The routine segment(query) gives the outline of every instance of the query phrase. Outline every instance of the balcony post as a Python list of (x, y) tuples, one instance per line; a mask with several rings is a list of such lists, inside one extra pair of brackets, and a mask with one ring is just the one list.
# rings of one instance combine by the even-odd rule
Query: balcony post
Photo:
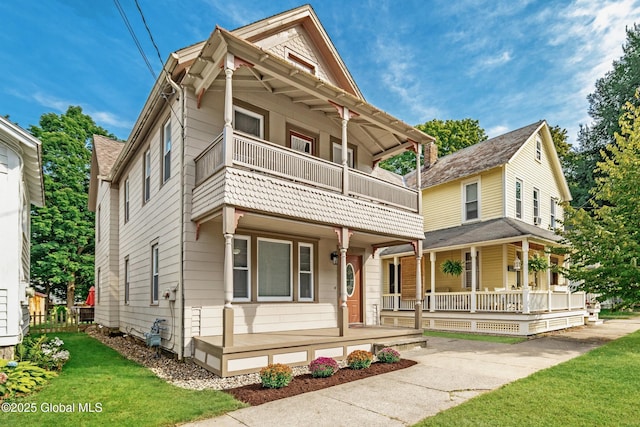
[(348, 122), (350, 118), (350, 113), (348, 107), (342, 107), (342, 131), (341, 135), (342, 143), (342, 157), (341, 162), (343, 170), (343, 194), (348, 195), (349, 193), (349, 176), (348, 153), (348, 144), (347, 140), (348, 136), (347, 128)]
[(478, 281), (477, 272), (477, 254), (475, 246), (471, 246), (470, 251), (471, 249), (471, 283), (470, 306), (470, 312), (475, 314), (476, 310), (476, 306), (477, 304), (476, 297), (477, 279)]
[(530, 314), (529, 275), (528, 267), (529, 251), (529, 244), (527, 239), (523, 239), (522, 244), (522, 264), (523, 286), (523, 314)]
[(430, 275), (430, 291), (431, 289), (430, 295), (429, 308), (430, 312), (435, 312), (435, 284), (436, 270), (435, 272), (436, 264), (436, 252), (430, 252), (430, 268), (431, 266)]
[(422, 240), (417, 240), (415, 245), (416, 261), (416, 293), (415, 316), (415, 329), (422, 329), (422, 313), (423, 309), (422, 304), (423, 299), (422, 280), (421, 264), (422, 254)]
[(420, 161), (421, 153), (423, 149), (423, 145), (415, 142), (416, 164), (416, 185), (417, 193), (418, 201), (417, 199), (418, 214), (422, 215), (422, 203), (421, 182), (421, 163)]
[(233, 150), (232, 146), (233, 140), (233, 128), (232, 124), (233, 116), (233, 103), (232, 82), (232, 78), (235, 67), (233, 55), (228, 53), (226, 56), (224, 64), (225, 80), (224, 116), (223, 141), (223, 151), (224, 167), (231, 166), (233, 162)]
[(548, 298), (548, 304), (547, 311), (550, 312), (552, 311), (552, 288), (551, 290), (552, 282), (551, 262), (551, 258), (550, 253), (546, 253), (547, 267), (548, 265), (546, 272), (547, 272), (547, 276)]

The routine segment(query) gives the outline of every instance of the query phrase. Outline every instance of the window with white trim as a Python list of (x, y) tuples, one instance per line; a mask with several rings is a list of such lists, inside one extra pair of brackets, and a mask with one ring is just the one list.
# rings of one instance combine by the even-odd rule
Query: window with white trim
[(151, 262), (152, 266), (151, 289), (151, 304), (158, 304), (159, 290), (159, 248), (157, 243), (152, 246), (152, 258)]
[(171, 123), (168, 119), (163, 128), (163, 161), (162, 165), (163, 175), (163, 183), (169, 179), (171, 175), (171, 152), (172, 148), (171, 131)]
[[(333, 142), (332, 145), (332, 161), (335, 163), (342, 164), (342, 147), (341, 143)], [(347, 149), (347, 164), (349, 168), (354, 168), (354, 152), (353, 148), (349, 147)]]
[(250, 267), (251, 241), (250, 237), (235, 235), (233, 241), (233, 297), (234, 301), (250, 301), (251, 297), (250, 275)]
[(533, 190), (533, 211), (534, 223), (538, 225), (539, 221), (540, 213), (540, 206), (539, 191), (536, 187)]
[(96, 303), (99, 304), (100, 302), (100, 297), (101, 291), (100, 293), (101, 286), (101, 282), (100, 284), (101, 278), (101, 268), (98, 268), (96, 280), (95, 293), (96, 299)]
[(542, 142), (538, 137), (536, 140), (536, 146), (535, 157), (537, 161), (541, 161), (542, 151)]
[(143, 161), (144, 178), (143, 179), (143, 202), (147, 203), (146, 202), (150, 200), (150, 194), (151, 172), (151, 155), (150, 150), (146, 150), (144, 154)]
[(128, 177), (125, 181), (125, 186), (124, 184), (125, 190), (124, 199), (124, 221), (125, 223), (129, 221), (130, 194), (129, 191), (129, 181)]
[(258, 238), (257, 243), (257, 262), (258, 266), (257, 279), (257, 297), (258, 301), (293, 301), (292, 272), (292, 242), (290, 241), (262, 238)]
[(516, 209), (515, 214), (516, 212), (516, 218), (522, 218), (522, 181), (518, 179), (517, 179), (515, 183), (515, 199)]
[[(466, 252), (465, 255), (465, 273), (464, 271), (465, 276), (464, 287), (470, 289), (471, 289), (472, 285), (472, 270), (473, 272), (472, 263), (472, 256), (471, 252)], [(480, 267), (479, 269), (480, 263), (479, 252), (476, 252), (476, 290), (480, 289), (479, 281), (480, 283), (480, 273), (479, 275)]]
[(464, 185), (464, 220), (467, 221), (475, 220), (479, 218), (479, 186), (478, 182), (473, 182)]
[(298, 299), (301, 301), (313, 301), (314, 297), (314, 285), (313, 262), (313, 244), (299, 243), (298, 248)]
[(257, 137), (264, 140), (264, 116), (262, 115), (244, 108), (234, 105), (233, 108), (233, 128), (238, 131), (246, 133)]
[(130, 280), (129, 261), (129, 257), (126, 257), (124, 261), (124, 303), (127, 304), (129, 303), (130, 295)]
[(294, 150), (305, 153), (309, 154), (313, 154), (314, 138), (295, 131), (289, 131), (290, 147)]
[(557, 200), (553, 197), (551, 197), (550, 202), (550, 225), (551, 229), (555, 229), (556, 227), (556, 210)]

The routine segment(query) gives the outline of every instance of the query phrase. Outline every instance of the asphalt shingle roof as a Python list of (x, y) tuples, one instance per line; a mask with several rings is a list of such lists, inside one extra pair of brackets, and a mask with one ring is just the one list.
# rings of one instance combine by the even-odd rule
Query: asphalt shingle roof
[(109, 173), (125, 144), (100, 135), (93, 135), (94, 148), (96, 153), (98, 168), (98, 175), (104, 177), (108, 176)]

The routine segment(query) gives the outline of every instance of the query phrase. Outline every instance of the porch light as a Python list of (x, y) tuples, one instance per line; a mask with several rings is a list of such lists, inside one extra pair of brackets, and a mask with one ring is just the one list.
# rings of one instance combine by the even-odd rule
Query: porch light
[(513, 267), (513, 269), (516, 271), (520, 271), (521, 269), (521, 260), (516, 256), (514, 260)]
[(330, 254), (330, 259), (333, 265), (337, 265), (338, 263), (339, 256), (337, 251), (335, 251)]

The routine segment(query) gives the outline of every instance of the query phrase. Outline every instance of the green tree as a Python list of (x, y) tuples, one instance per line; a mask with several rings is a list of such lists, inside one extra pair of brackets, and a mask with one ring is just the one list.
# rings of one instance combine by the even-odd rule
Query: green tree
[(595, 91), (588, 95), (589, 107), (589, 114), (594, 121), (589, 125), (581, 127), (578, 136), (579, 148), (568, 160), (566, 167), (566, 173), (573, 196), (573, 206), (580, 207), (588, 205), (587, 201), (590, 196), (589, 190), (596, 185), (597, 173), (593, 175), (597, 165), (603, 158), (601, 153), (610, 145), (615, 143), (614, 135), (621, 130), (619, 119), (623, 114), (626, 103), (630, 102), (636, 106), (640, 105), (639, 101), (635, 97), (635, 91), (640, 85), (640, 26), (635, 24), (630, 28), (626, 28), (627, 39), (623, 47), (623, 56), (612, 63), (614, 67), (595, 83)]
[(565, 229), (562, 233), (567, 242), (571, 244), (571, 266), (566, 273), (573, 280), (581, 281), (579, 287), (588, 292), (600, 294), (602, 299), (619, 298), (627, 305), (640, 301), (640, 270), (637, 265), (640, 254), (640, 167), (640, 108), (628, 103), (625, 112), (620, 120), (621, 132), (615, 136), (615, 144), (610, 144), (602, 154), (604, 160), (598, 163), (597, 170), (596, 185), (591, 192), (592, 199), (590, 203), (593, 209), (590, 214), (584, 209), (576, 209), (568, 206), (565, 212)]
[(91, 157), (91, 138), (94, 133), (114, 138), (106, 130), (96, 125), (91, 117), (83, 113), (81, 107), (71, 105), (64, 114), (47, 113), (42, 115), (38, 126), (30, 126), (30, 132), (42, 141), (44, 182), (46, 206), (42, 208), (33, 208), (32, 216), (31, 281), (40, 289), (48, 294), (50, 291), (62, 298), (66, 298), (68, 307), (73, 306), (76, 294), (85, 295), (89, 287), (93, 284), (94, 272), (94, 214), (88, 210), (88, 194)]
[[(484, 129), (480, 127), (478, 120), (467, 118), (460, 120), (453, 120), (449, 119), (445, 121), (435, 119), (416, 126), (420, 130), (436, 138), (436, 145), (438, 148), (438, 156), (443, 156), (472, 145), (487, 139)], [(415, 169), (416, 163), (415, 153), (407, 150), (406, 152), (388, 159), (380, 163), (380, 167), (399, 174), (404, 175)]]
[(557, 125), (555, 126), (549, 126), (550, 131), (555, 148), (559, 158), (563, 163), (569, 154), (572, 146), (568, 143), (568, 139), (567, 130)]

